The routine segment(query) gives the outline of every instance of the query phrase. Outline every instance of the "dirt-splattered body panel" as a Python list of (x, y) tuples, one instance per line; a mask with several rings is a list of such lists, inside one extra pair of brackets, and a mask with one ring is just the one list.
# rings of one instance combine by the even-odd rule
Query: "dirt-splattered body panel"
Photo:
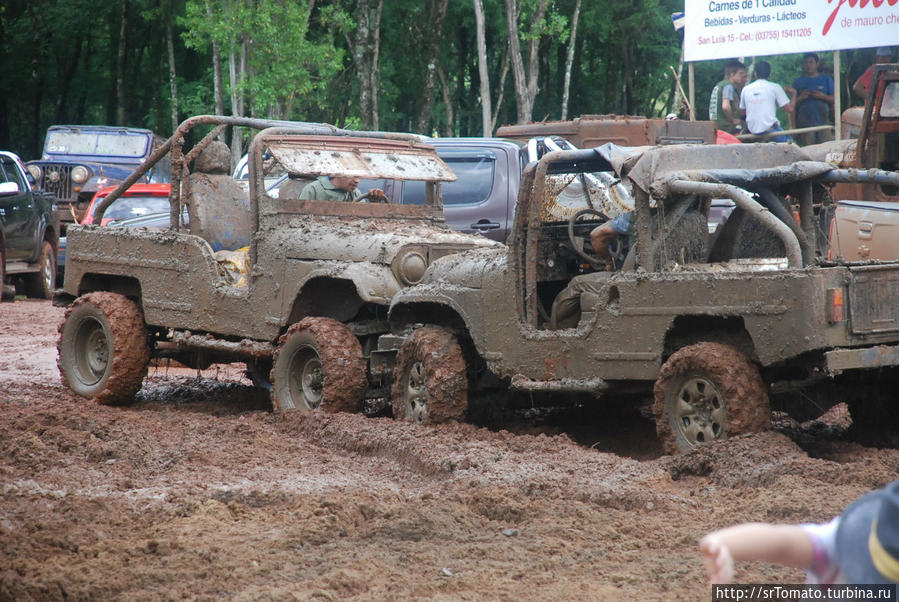
[[(665, 361), (679, 349), (705, 341), (722, 342), (750, 357), (765, 373), (796, 381), (850, 369), (896, 364), (899, 347), (899, 311), (888, 300), (899, 283), (899, 263), (873, 265), (825, 263), (815, 253), (813, 186), (866, 178), (870, 174), (835, 170), (831, 164), (804, 161), (793, 145), (735, 145), (729, 148), (704, 147), (629, 151), (613, 148), (550, 154), (524, 176), (513, 238), (507, 253), (474, 250), (433, 263), (422, 284), (401, 291), (393, 300), (390, 321), (397, 332), (416, 323), (442, 324), (468, 339), (493, 374), (514, 384), (529, 380), (531, 389), (580, 390), (589, 379), (613, 382), (656, 380)], [(600, 154), (610, 159), (607, 167), (630, 179), (638, 207), (631, 217), (627, 257), (618, 271), (605, 271), (583, 249), (589, 245), (575, 217), (566, 225), (547, 222), (542, 210), (552, 199), (551, 174), (597, 170)], [(702, 244), (703, 230), (690, 229), (691, 220), (703, 223), (708, 198), (733, 198), (739, 209), (712, 250)], [(885, 349), (875, 360), (856, 350), (876, 347)]]
[(769, 271), (682, 272), (653, 274), (598, 272), (581, 276), (580, 319), (574, 328), (551, 330), (523, 325), (514, 312), (516, 283), (504, 257), (494, 253), (473, 251), (440, 262), (432, 268), (433, 281), (402, 292), (394, 299), (394, 311), (400, 313), (405, 304), (442, 304), (458, 312), (480, 354), (497, 375), (507, 379), (519, 373), (535, 380), (600, 377), (606, 380), (655, 380), (665, 356), (671, 352), (678, 323), (719, 323), (723, 329), (735, 330), (738, 325), (747, 333), (761, 366), (774, 366), (809, 352), (897, 341), (899, 330), (872, 335), (853, 334), (850, 321), (830, 322), (826, 302), (828, 290), (842, 289), (850, 282), (850, 268), (838, 267)]

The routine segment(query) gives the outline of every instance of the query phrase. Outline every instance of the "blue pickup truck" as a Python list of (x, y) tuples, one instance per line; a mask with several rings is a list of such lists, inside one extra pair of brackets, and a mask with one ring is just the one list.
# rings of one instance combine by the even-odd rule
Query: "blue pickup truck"
[(10, 152), (0, 151), (0, 292), (0, 296), (9, 297), (14, 291), (11, 286), (14, 281), (25, 285), (25, 293), (32, 297), (49, 298), (55, 286), (56, 260), (59, 232), (59, 223), (54, 212), (55, 196), (34, 189), (34, 181), (17, 155)]

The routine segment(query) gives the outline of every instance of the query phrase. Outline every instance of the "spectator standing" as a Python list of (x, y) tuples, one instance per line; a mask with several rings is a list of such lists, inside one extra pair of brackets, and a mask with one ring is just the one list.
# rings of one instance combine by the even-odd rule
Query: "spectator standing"
[[(792, 111), (792, 104), (781, 85), (768, 81), (771, 71), (771, 65), (765, 61), (760, 61), (755, 66), (754, 81), (743, 88), (740, 99), (740, 109), (745, 111), (747, 127), (750, 133), (758, 135), (783, 131), (780, 123), (776, 116), (777, 107), (784, 107), (788, 113)], [(791, 138), (786, 135), (772, 136), (765, 140), (776, 142), (792, 142)]]
[(873, 68), (875, 64), (889, 63), (892, 59), (892, 50), (888, 47), (881, 47), (876, 50), (875, 55), (874, 64), (869, 66), (866, 70), (856, 81), (853, 85), (852, 89), (854, 93), (864, 99), (866, 99), (871, 82), (873, 72)]
[[(804, 54), (802, 65), (803, 75), (795, 80), (793, 84), (796, 94), (793, 101), (795, 105), (795, 124), (797, 128), (817, 126), (830, 124), (830, 111), (834, 101), (834, 81), (830, 76), (819, 72), (819, 56), (812, 52)], [(832, 131), (827, 130), (798, 134), (799, 143), (803, 145), (825, 142), (833, 139)]]
[(765, 561), (806, 570), (807, 583), (820, 584), (887, 584), (899, 582), (899, 481), (894, 481), (883, 489), (872, 492), (856, 500), (839, 516), (825, 524), (779, 525), (764, 523), (748, 523), (723, 529), (710, 533), (701, 539), (699, 545), (705, 567), (711, 584), (732, 583), (734, 576), (734, 562), (739, 561)]
[(740, 133), (742, 126), (742, 114), (739, 106), (740, 94), (747, 81), (747, 71), (745, 66), (741, 61), (731, 60), (726, 63), (724, 69), (724, 78), (715, 85), (711, 91), (709, 109), (710, 120), (714, 121), (717, 129), (732, 134)]

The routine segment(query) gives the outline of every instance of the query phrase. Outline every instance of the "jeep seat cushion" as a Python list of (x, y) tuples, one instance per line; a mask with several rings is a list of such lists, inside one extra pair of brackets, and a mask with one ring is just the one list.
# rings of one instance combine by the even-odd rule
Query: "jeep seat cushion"
[(196, 173), (189, 176), (190, 192), (188, 204), (191, 232), (207, 240), (213, 251), (238, 249), (249, 245), (253, 229), (250, 202), (246, 193), (230, 175), (211, 175), (203, 173)]

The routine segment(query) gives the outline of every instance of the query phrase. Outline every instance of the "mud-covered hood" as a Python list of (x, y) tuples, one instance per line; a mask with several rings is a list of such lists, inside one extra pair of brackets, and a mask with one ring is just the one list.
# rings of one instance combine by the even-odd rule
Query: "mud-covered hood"
[(469, 288), (483, 288), (485, 283), (500, 277), (506, 270), (508, 255), (504, 247), (499, 246), (490, 248), (480, 248), (444, 257), (431, 264), (420, 284), (413, 288), (426, 287), (430, 285), (454, 285)]
[(288, 258), (306, 260), (338, 260), (352, 262), (369, 262), (390, 264), (400, 251), (410, 246), (419, 246), (431, 252), (430, 263), (444, 255), (474, 248), (505, 248), (502, 244), (482, 236), (456, 232), (443, 224), (424, 220), (405, 220), (362, 218), (341, 218), (304, 215), (291, 217), (288, 223), (270, 226), (259, 234), (259, 238), (269, 250)]

